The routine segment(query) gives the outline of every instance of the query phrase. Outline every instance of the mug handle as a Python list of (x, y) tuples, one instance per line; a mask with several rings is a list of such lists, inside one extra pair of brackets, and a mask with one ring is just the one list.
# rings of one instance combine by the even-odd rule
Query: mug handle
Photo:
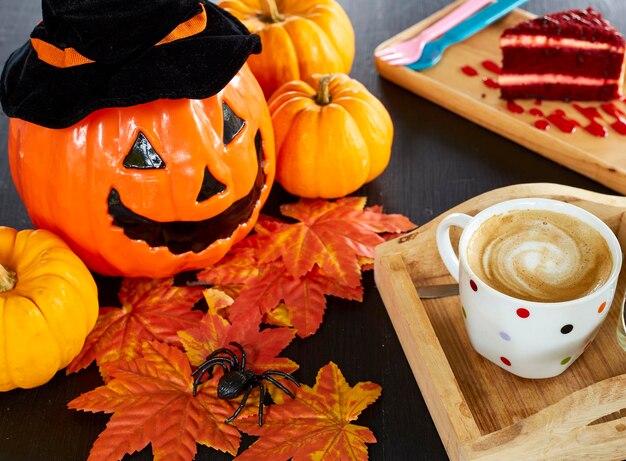
[(452, 213), (444, 218), (437, 227), (436, 236), (437, 245), (440, 256), (444, 263), (448, 271), (458, 284), (459, 280), (459, 260), (452, 247), (452, 244), (450, 238), (450, 227), (455, 226), (462, 228), (465, 228), (474, 217), (460, 213)]

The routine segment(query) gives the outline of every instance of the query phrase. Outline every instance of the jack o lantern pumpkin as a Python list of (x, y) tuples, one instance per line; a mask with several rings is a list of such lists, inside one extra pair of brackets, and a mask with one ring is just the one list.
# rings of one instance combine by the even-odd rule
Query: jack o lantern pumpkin
[(156, 0), (129, 4), (128, 8), (119, 8), (119, 0), (87, 0), (79, 2), (43, 0), (43, 22), (34, 29), (28, 42), (8, 59), (0, 84), (0, 101), (10, 118), (9, 159), (14, 183), (34, 224), (60, 235), (91, 269), (106, 275), (163, 277), (213, 264), (252, 229), (273, 182), (275, 165), (273, 133), (269, 111), (260, 86), (245, 63), (249, 55), (260, 52), (260, 37), (251, 35), (239, 21), (206, 0)]
[(273, 182), (275, 165), (273, 133), (268, 109), (261, 90), (249, 69), (245, 66), (221, 92), (207, 99), (159, 100), (136, 106), (100, 109), (68, 128), (52, 129), (14, 118), (9, 121), (9, 156), (13, 180), (35, 226), (49, 230), (61, 236), (89, 267), (102, 274), (113, 275), (163, 277), (185, 270), (202, 268), (217, 261), (252, 229)]

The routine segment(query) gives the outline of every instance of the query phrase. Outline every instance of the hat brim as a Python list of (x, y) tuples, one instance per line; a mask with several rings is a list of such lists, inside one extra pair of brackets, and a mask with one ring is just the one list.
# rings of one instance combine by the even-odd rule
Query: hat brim
[(14, 52), (7, 61), (0, 80), (0, 101), (7, 115), (51, 128), (64, 128), (72, 125), (96, 110), (111, 107), (125, 107), (149, 102), (159, 99), (202, 99), (214, 95), (227, 85), (244, 64), (250, 54), (260, 52), (260, 38), (252, 34), (233, 16), (209, 2), (203, 1), (207, 16), (207, 26), (203, 32), (187, 38), (152, 47), (143, 55), (129, 62), (118, 64), (101, 64), (96, 62), (67, 68), (54, 67), (40, 60), (30, 41)]

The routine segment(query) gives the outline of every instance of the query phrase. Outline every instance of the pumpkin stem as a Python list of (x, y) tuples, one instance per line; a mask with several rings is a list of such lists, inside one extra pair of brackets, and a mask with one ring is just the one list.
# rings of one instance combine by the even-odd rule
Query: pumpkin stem
[(282, 21), (286, 18), (279, 12), (275, 0), (261, 0), (261, 5), (262, 9), (261, 20), (268, 23), (277, 23)]
[(321, 106), (328, 105), (331, 101), (331, 97), (329, 89), (329, 85), (333, 77), (333, 74), (325, 74), (320, 78), (316, 95), (315, 95), (314, 99), (317, 104)]
[(12, 290), (15, 286), (17, 281), (16, 273), (6, 268), (0, 263), (0, 293)]

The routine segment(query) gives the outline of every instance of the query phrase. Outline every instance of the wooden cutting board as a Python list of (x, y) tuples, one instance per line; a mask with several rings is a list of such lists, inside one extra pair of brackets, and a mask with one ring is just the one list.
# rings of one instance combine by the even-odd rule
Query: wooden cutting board
[[(490, 87), (497, 81), (497, 74), (485, 68), (482, 63), (489, 61), (498, 64), (502, 61), (499, 46), (499, 37), (504, 29), (535, 16), (523, 10), (516, 10), (506, 17), (465, 41), (449, 48), (436, 66), (421, 72), (417, 72), (404, 67), (391, 66), (375, 57), (375, 63), (380, 74), (387, 79), (468, 119), (561, 164), (597, 181), (621, 193), (626, 195), (626, 132), (619, 134), (626, 125), (620, 125), (617, 119), (602, 108), (600, 102), (576, 102), (579, 107), (592, 111), (597, 110), (596, 126), (577, 110), (574, 103), (526, 100), (516, 100), (513, 106), (501, 99), (499, 89)], [(395, 42), (411, 38), (462, 2), (457, 1), (437, 13), (379, 45), (377, 50), (387, 47)], [(564, 111), (566, 119), (578, 125), (573, 133), (562, 132), (557, 125), (563, 125), (556, 111)], [(608, 132), (606, 138), (590, 134), (586, 129), (598, 129), (598, 124)], [(613, 100), (612, 106), (626, 114), (626, 102)], [(477, 71), (478, 75), (468, 76), (462, 69), (467, 66)], [(550, 126), (547, 130), (538, 129), (534, 124)], [(546, 118), (552, 114), (551, 121)]]

